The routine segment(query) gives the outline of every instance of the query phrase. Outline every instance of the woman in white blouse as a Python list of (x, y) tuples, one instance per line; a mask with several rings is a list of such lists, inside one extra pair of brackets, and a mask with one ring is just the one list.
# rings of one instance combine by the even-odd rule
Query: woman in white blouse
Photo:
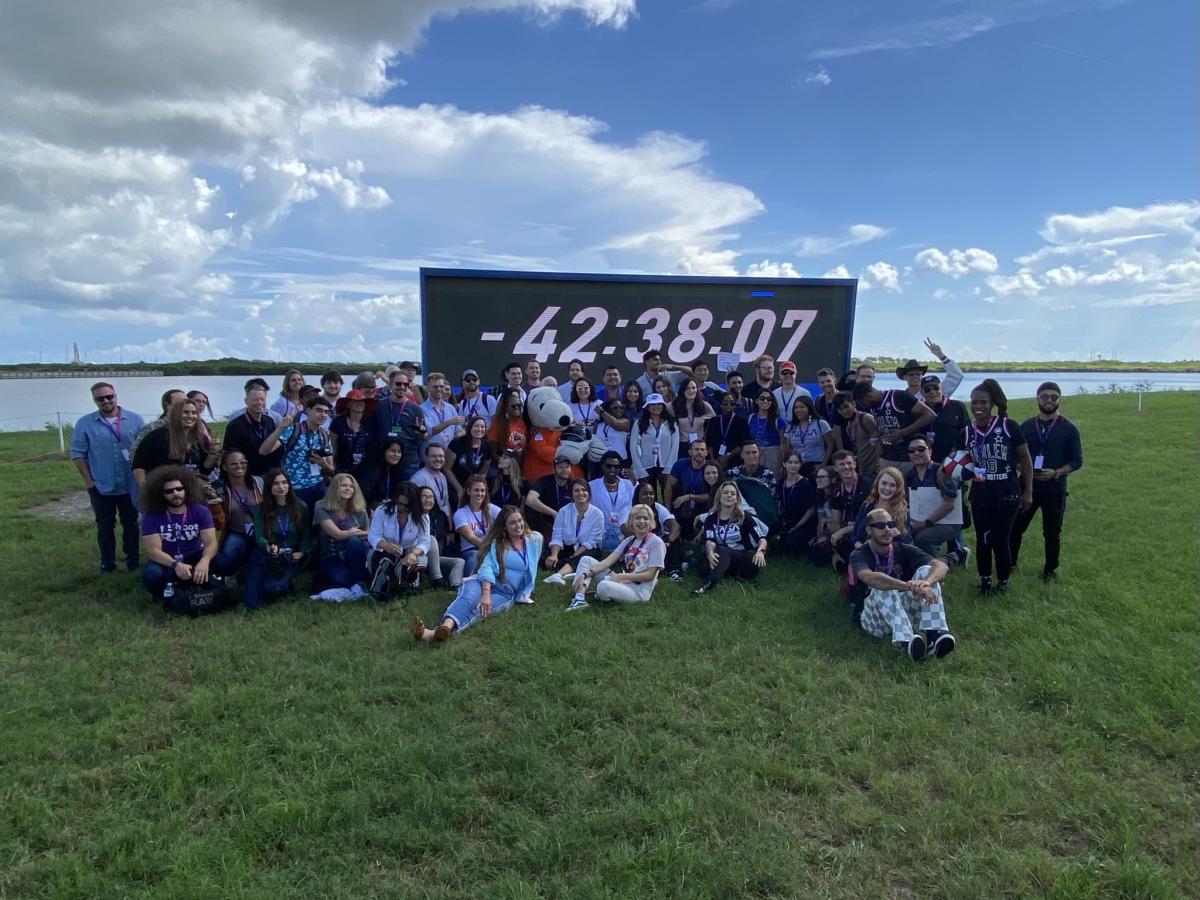
[(386, 601), (391, 599), (396, 585), (403, 591), (408, 592), (416, 589), (421, 571), (425, 569), (431, 539), (429, 518), (421, 511), (419, 488), (408, 481), (398, 483), (388, 501), (374, 511), (368, 532), (368, 543), (371, 549), (367, 562), (370, 592), (377, 600)]
[(595, 555), (601, 546), (604, 533), (604, 515), (599, 509), (591, 504), (591, 490), (589, 484), (581, 478), (571, 482), (572, 502), (558, 511), (555, 518), (551, 536), (549, 553), (545, 562), (546, 568), (557, 570), (545, 578), (543, 583), (556, 584), (565, 584), (565, 576), (572, 574), (579, 560), (590, 554)]

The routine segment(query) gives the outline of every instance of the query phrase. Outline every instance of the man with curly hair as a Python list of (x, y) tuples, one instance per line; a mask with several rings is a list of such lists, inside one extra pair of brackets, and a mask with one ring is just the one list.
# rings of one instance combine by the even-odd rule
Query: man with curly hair
[(140, 504), (143, 513), (140, 530), (143, 546), (149, 557), (142, 570), (142, 584), (155, 596), (161, 599), (168, 584), (187, 581), (202, 585), (208, 581), (210, 565), (218, 550), (218, 542), (213, 519), (207, 505), (203, 485), (191, 471), (181, 466), (161, 466), (149, 474), (140, 492)]

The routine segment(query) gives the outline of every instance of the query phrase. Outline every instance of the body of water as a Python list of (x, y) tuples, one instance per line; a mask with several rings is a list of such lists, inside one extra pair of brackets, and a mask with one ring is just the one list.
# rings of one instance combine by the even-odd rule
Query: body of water
[[(0, 379), (0, 431), (38, 430), (61, 417), (64, 423), (72, 424), (81, 416), (94, 410), (89, 391), (90, 378), (46, 378), (42, 379)], [(965, 402), (970, 388), (986, 377), (995, 377), (1010, 398), (1032, 398), (1039, 384), (1046, 380), (1056, 381), (1068, 397), (1084, 392), (1107, 392), (1113, 384), (1130, 391), (1138, 383), (1149, 383), (1151, 390), (1200, 390), (1200, 373), (1135, 373), (1113, 372), (1051, 373), (967, 372), (963, 386), (954, 395)], [(106, 379), (114, 383), (122, 406), (137, 412), (148, 420), (159, 414), (161, 394), (170, 388), (199, 389), (209, 396), (215, 414), (220, 418), (243, 405), (243, 384), (249, 376), (185, 376), (181, 377), (135, 377)], [(889, 373), (879, 372), (878, 382), (883, 388), (900, 387), (903, 383)], [(273, 386), (279, 385), (279, 376), (265, 378)], [(318, 376), (309, 376), (310, 383), (318, 384)]]

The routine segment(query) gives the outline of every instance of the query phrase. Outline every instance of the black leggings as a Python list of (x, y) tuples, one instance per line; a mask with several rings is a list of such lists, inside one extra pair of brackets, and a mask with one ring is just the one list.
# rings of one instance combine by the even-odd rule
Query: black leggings
[[(727, 575), (739, 578), (752, 579), (758, 575), (758, 567), (753, 564), (753, 552), (744, 550), (735, 550), (719, 544), (716, 549), (718, 559), (717, 566), (709, 571), (705, 580), (710, 583), (715, 583)], [(707, 559), (703, 565), (707, 569)]]
[(976, 533), (976, 555), (977, 571), (981, 577), (990, 577), (992, 573), (992, 558), (994, 554), (997, 579), (1003, 582), (1009, 579), (1012, 567), (1010, 539), (1019, 508), (1016, 503), (1005, 506), (984, 506), (972, 504), (973, 527)]

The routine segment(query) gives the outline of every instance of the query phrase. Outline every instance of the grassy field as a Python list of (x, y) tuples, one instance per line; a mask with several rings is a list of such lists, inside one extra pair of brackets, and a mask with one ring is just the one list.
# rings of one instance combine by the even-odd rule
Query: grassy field
[(406, 629), (412, 611), (433, 620), (447, 598), (425, 593), (411, 607), (285, 603), (251, 616), (237, 612), (200, 620), (169, 619), (143, 599), (134, 575), (97, 576), (91, 522), (55, 522), (32, 516), (26, 509), (78, 487), (70, 463), (17, 461), (55, 448), (56, 436), (0, 434), (0, 494), (4, 579), (0, 611), (0, 897), (573, 897), (1193, 897), (1200, 893), (1197, 694), (1197, 446), (1200, 394), (1151, 394), (1140, 416), (1128, 396), (1068, 398), (1065, 411), (1083, 430), (1088, 465), (1073, 481), (1060, 580), (1050, 589), (1040, 583), (1041, 533), (1031, 534), (1009, 596), (985, 601), (973, 596), (974, 573), (954, 570), (945, 591), (959, 650), (943, 662), (919, 666), (850, 627), (830, 574), (775, 558), (757, 588), (724, 587), (696, 602), (668, 581), (647, 607), (562, 614), (563, 594), (539, 588), (537, 606), (515, 609), (440, 647), (415, 646)]

